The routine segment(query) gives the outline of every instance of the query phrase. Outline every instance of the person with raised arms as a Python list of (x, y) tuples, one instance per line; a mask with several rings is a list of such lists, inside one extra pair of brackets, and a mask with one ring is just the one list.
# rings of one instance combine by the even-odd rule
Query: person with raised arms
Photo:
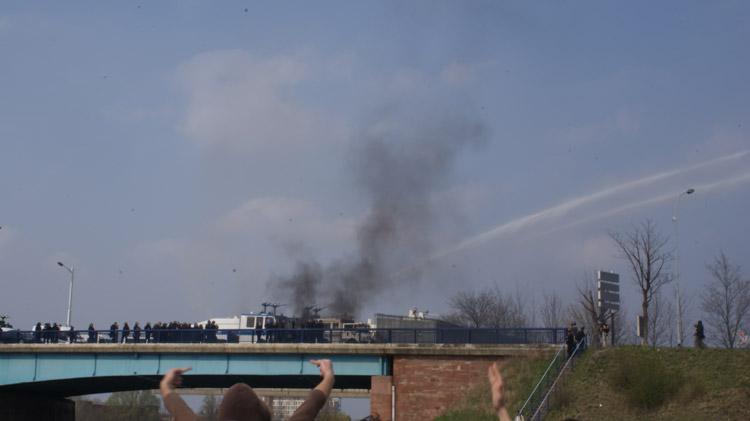
[[(271, 421), (271, 412), (265, 404), (255, 393), (251, 387), (244, 383), (237, 383), (226, 392), (219, 407), (218, 420), (223, 421)], [(289, 419), (291, 421), (313, 421), (329, 398), (335, 381), (332, 363), (329, 359), (309, 360), (320, 369), (321, 382), (309, 393), (306, 399)], [(174, 417), (175, 421), (197, 421), (198, 417), (174, 390), (182, 384), (182, 374), (189, 371), (191, 367), (170, 369), (160, 381), (160, 390), (165, 407)]]

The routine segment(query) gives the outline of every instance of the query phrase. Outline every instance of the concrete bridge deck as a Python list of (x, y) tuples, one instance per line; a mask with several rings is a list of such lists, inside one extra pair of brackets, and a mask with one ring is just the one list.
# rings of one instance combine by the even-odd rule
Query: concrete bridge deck
[(523, 344), (517, 345), (413, 344), (264, 344), (10, 344), (0, 346), (0, 393), (33, 393), (59, 397), (118, 391), (155, 388), (160, 378), (171, 368), (190, 366), (194, 368), (185, 377), (185, 386), (193, 388), (223, 388), (240, 381), (262, 388), (309, 388), (318, 382), (316, 366), (308, 363), (310, 359), (328, 358), (333, 361), (337, 379), (337, 389), (371, 389), (371, 376), (387, 376), (393, 374), (393, 360), (394, 356), (407, 357), (501, 358), (538, 353), (554, 353), (558, 345)]
[(259, 343), (183, 344), (168, 343), (148, 344), (62, 344), (0, 344), (0, 400), (6, 403), (0, 410), (0, 418), (17, 420), (10, 413), (34, 408), (36, 418), (49, 419), (51, 413), (62, 408), (71, 421), (74, 411), (66, 397), (89, 394), (133, 390), (156, 389), (161, 378), (170, 368), (192, 366), (193, 370), (184, 376), (183, 384), (187, 389), (199, 390), (227, 388), (237, 382), (244, 382), (256, 388), (301, 393), (290, 389), (309, 390), (319, 382), (319, 371), (308, 359), (328, 358), (333, 360), (337, 393), (364, 396), (369, 392), (372, 413), (379, 413), (387, 421), (394, 410), (398, 419), (431, 420), (451, 405), (463, 393), (483, 378), (490, 363), (525, 355), (552, 355), (560, 348), (560, 344), (343, 344)]

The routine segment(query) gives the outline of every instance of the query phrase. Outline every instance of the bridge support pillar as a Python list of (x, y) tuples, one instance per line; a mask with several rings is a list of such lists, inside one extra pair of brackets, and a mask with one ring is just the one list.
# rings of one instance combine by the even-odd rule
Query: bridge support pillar
[(381, 421), (392, 421), (392, 392), (393, 380), (392, 376), (372, 376), (371, 380), (370, 403), (370, 413), (379, 415)]
[(481, 382), (486, 381), (488, 368), (491, 363), (498, 362), (500, 366), (508, 359), (504, 357), (488, 356), (455, 355), (437, 356), (404, 355), (394, 357), (393, 364), (393, 383), (395, 387), (395, 416), (398, 421), (406, 420), (413, 421), (428, 421), (436, 418), (448, 410), (463, 396)]
[(75, 421), (75, 402), (69, 399), (10, 394), (0, 394), (0, 420), (7, 421), (23, 421), (38, 420), (61, 421)]

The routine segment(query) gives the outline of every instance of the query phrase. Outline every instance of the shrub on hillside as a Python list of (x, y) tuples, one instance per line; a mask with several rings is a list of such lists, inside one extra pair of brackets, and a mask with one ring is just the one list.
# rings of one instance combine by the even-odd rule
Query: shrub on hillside
[(556, 389), (551, 398), (551, 407), (554, 409), (563, 409), (568, 407), (572, 404), (573, 400), (573, 395), (571, 389), (560, 384), (556, 385)]
[(613, 384), (625, 393), (632, 405), (645, 409), (652, 409), (661, 405), (676, 394), (679, 390), (682, 383), (682, 377), (677, 373), (669, 372), (653, 356), (641, 354), (637, 356), (633, 355), (623, 355), (622, 359), (615, 361), (613, 373)]

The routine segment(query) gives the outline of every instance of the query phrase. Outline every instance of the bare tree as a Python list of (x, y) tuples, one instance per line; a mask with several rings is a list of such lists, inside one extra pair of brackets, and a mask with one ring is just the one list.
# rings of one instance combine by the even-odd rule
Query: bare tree
[[(664, 337), (665, 345), (671, 347), (676, 346), (678, 339), (677, 329), (673, 328), (677, 326), (677, 318), (676, 301), (670, 300), (664, 300), (664, 315), (663, 319), (665, 324), (669, 327), (666, 331)], [(686, 295), (681, 296), (681, 312), (683, 316), (683, 320), (687, 320), (684, 316), (688, 301)], [(682, 337), (685, 337), (685, 330), (683, 325)]]
[(581, 306), (580, 302), (570, 304), (566, 309), (565, 315), (566, 320), (571, 320), (562, 327), (567, 327), (570, 322), (575, 321), (579, 324), (581, 328), (585, 328), (585, 331), (588, 337), (588, 345), (594, 347), (601, 346), (600, 336), (598, 333), (596, 324), (591, 324), (585, 309)]
[[(664, 345), (672, 347), (676, 346), (678, 341), (679, 336), (676, 328), (678, 327), (677, 318), (677, 311), (676, 300), (664, 299), (664, 315), (662, 319), (667, 328), (664, 334)], [(682, 320), (691, 320), (694, 318), (693, 313), (695, 294), (689, 292), (689, 290), (681, 290), (681, 294), (680, 299), (681, 303), (680, 310), (680, 316)], [(689, 323), (680, 324), (682, 331), (682, 337), (689, 337), (688, 333)]]
[(636, 324), (634, 318), (626, 310), (622, 309), (614, 314), (616, 328), (614, 333), (610, 332), (613, 337), (614, 344), (630, 344), (637, 345), (641, 340), (637, 335)]
[(539, 311), (543, 327), (554, 328), (565, 327), (567, 324), (564, 318), (564, 307), (561, 297), (554, 291), (549, 294), (545, 292), (543, 294), (543, 302)]
[(496, 282), (495, 284), (495, 290), (499, 299), (498, 302), (503, 308), (507, 309), (505, 325), (511, 327), (526, 327), (532, 324), (536, 317), (528, 310), (530, 307), (526, 294), (522, 291), (517, 282), (516, 284), (515, 293), (511, 296), (504, 295)]
[(151, 390), (131, 391), (116, 392), (111, 395), (104, 404), (109, 410), (109, 415), (107, 419), (119, 421), (136, 421), (147, 420), (156, 421), (160, 420), (159, 410), (161, 405), (160, 399), (156, 397)]
[(650, 306), (648, 331), (650, 335), (650, 342), (652, 346), (662, 346), (666, 345), (670, 337), (671, 326), (670, 322), (674, 321), (675, 317), (671, 315), (674, 306), (659, 292), (654, 295)]
[(201, 420), (208, 421), (214, 421), (218, 420), (218, 416), (220, 401), (215, 395), (205, 395), (202, 402), (202, 406), (200, 407), (198, 415), (201, 415)]
[(714, 342), (726, 348), (733, 349), (738, 338), (737, 333), (750, 315), (750, 280), (742, 280), (741, 266), (731, 264), (722, 251), (714, 260), (712, 264), (705, 265), (711, 273), (712, 278), (707, 285), (702, 297), (701, 307), (707, 317), (708, 324), (711, 328), (708, 336)]
[[(681, 320), (693, 320), (696, 306), (694, 304), (696, 296), (695, 293), (684, 292), (680, 297), (681, 306), (680, 309), (680, 314)], [(689, 336), (688, 332), (690, 328), (690, 323), (681, 323), (682, 332), (681, 333), (683, 338)]]
[(569, 313), (571, 320), (581, 321), (589, 332), (590, 336), (596, 339), (593, 341), (588, 341), (592, 344), (601, 345), (601, 338), (598, 332), (599, 322), (603, 320), (603, 316), (598, 305), (596, 282), (589, 275), (585, 274), (583, 279), (580, 283), (576, 281), (576, 290), (578, 294), (578, 302), (569, 308)]
[[(610, 345), (620, 343), (626, 336), (625, 324), (626, 320), (622, 311), (603, 313), (598, 304), (597, 284), (594, 277), (588, 274), (584, 274), (583, 280), (576, 283), (576, 289), (578, 298), (576, 302), (570, 305), (567, 310), (568, 318), (572, 321), (577, 321), (582, 322), (588, 332), (589, 338), (589, 343), (593, 346), (599, 346), (602, 344), (601, 339), (601, 335), (598, 329), (600, 321), (605, 321), (610, 325), (609, 340)], [(612, 317), (614, 318), (614, 323), (610, 322)]]
[(493, 290), (489, 288), (485, 288), (479, 292), (471, 291), (461, 291), (449, 299), (449, 305), (455, 311), (446, 317), (446, 320), (459, 325), (469, 327), (488, 327), (497, 317), (496, 298)]
[(317, 421), (349, 421), (351, 418), (347, 415), (336, 408), (333, 404), (332, 399), (329, 399), (323, 407), (319, 412), (315, 419)]
[(478, 292), (472, 291), (461, 291), (449, 299), (448, 303), (454, 311), (443, 319), (460, 326), (473, 327), (522, 327), (526, 326), (528, 318), (526, 314), (526, 300), (522, 292), (517, 288), (515, 294), (503, 293), (497, 285), (493, 288), (487, 287)]
[(657, 233), (655, 224), (647, 218), (645, 221), (632, 227), (631, 231), (623, 234), (618, 232), (610, 231), (608, 233), (618, 247), (621, 257), (629, 263), (631, 268), (634, 282), (640, 288), (642, 300), (641, 302), (644, 321), (644, 328), (642, 344), (647, 346), (648, 342), (649, 318), (648, 309), (652, 299), (662, 286), (671, 281), (668, 271), (668, 265), (672, 257), (670, 253), (662, 250), (668, 240)]

